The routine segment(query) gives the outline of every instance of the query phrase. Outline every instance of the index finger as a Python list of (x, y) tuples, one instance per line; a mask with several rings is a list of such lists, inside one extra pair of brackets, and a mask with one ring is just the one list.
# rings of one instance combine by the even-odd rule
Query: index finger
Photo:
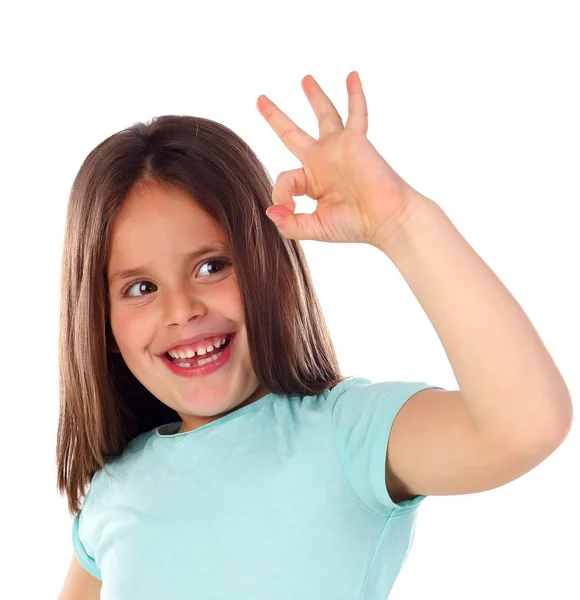
[(270, 100), (264, 95), (260, 95), (257, 100), (256, 106), (261, 114), (268, 122), (288, 149), (302, 162), (302, 158), (306, 150), (317, 141), (300, 128), (283, 112)]

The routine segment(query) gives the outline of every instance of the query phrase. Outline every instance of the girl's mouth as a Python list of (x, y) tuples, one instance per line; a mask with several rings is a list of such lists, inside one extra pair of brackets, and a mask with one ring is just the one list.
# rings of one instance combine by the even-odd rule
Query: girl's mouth
[(187, 377), (208, 375), (225, 365), (230, 357), (236, 334), (234, 333), (229, 335), (224, 344), (203, 356), (196, 356), (189, 358), (173, 358), (167, 353), (161, 358), (175, 374)]

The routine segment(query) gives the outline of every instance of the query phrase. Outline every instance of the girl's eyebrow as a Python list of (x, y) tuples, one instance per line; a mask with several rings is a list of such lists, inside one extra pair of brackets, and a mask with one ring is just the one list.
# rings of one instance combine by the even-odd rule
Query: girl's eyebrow
[[(203, 246), (194, 251), (187, 253), (183, 256), (183, 261), (189, 261), (214, 252), (227, 252), (226, 246), (221, 243), (212, 243)], [(109, 278), (109, 285), (111, 286), (125, 279), (144, 274), (148, 269), (148, 265), (142, 265), (144, 266), (135, 267), (118, 271)]]

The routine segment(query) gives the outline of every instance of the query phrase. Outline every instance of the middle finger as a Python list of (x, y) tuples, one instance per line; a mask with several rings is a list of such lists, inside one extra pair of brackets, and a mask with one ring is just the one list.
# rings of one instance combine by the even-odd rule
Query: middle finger
[(312, 75), (306, 75), (302, 81), (302, 87), (314, 111), (319, 123), (319, 140), (326, 135), (342, 131), (344, 127), (342, 119), (335, 106), (316, 81)]

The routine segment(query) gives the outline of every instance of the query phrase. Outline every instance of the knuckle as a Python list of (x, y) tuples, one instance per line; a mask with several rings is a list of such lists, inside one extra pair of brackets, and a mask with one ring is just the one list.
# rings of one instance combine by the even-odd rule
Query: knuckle
[(291, 136), (294, 132), (294, 130), (290, 129), (286, 129), (284, 130), (283, 130), (280, 137), (284, 141), (290, 138)]

